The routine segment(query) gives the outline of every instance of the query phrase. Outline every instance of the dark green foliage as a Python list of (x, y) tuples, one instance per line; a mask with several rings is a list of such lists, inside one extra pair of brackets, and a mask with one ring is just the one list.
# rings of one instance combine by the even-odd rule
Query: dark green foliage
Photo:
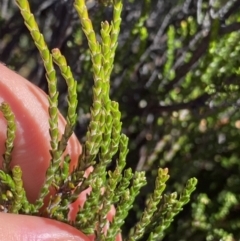
[[(240, 127), (239, 100), (239, 74), (240, 30), (239, 0), (195, 1), (191, 0), (179, 1), (148, 0), (138, 1), (123, 1), (122, 23), (112, 74), (110, 78), (111, 86), (110, 97), (104, 98), (104, 120), (101, 113), (93, 117), (102, 123), (98, 125), (92, 121), (93, 113), (100, 108), (100, 103), (93, 102), (90, 115), (89, 108), (92, 96), (91, 89), (94, 82), (93, 100), (99, 98), (99, 87), (96, 81), (97, 75), (92, 76), (92, 72), (98, 69), (99, 56), (92, 56), (93, 46), (88, 51), (86, 40), (77, 20), (77, 13), (72, 7), (73, 1), (52, 1), (48, 6), (44, 5), (47, 1), (29, 1), (49, 48), (59, 48), (67, 60), (77, 82), (78, 114), (76, 132), (83, 142), (87, 140), (85, 152), (86, 158), (91, 164), (99, 162), (95, 157), (100, 149), (100, 159), (105, 161), (98, 165), (99, 171), (109, 165), (110, 158), (120, 156), (115, 167), (113, 163), (108, 169), (108, 181), (106, 185), (106, 195), (114, 203), (129, 199), (126, 209), (132, 205), (128, 195), (134, 191), (129, 186), (133, 175), (131, 169), (125, 169), (123, 177), (119, 175), (124, 167), (139, 171), (146, 171), (147, 183), (134, 203), (133, 208), (126, 220), (123, 229), (124, 236), (130, 239), (154, 240), (155, 233), (162, 234), (163, 240), (192, 240), (196, 241), (207, 240), (238, 240), (240, 236), (239, 204), (240, 200), (240, 176), (239, 131)], [(1, 16), (0, 25), (0, 60), (12, 66), (47, 91), (43, 68), (36, 57), (36, 49), (25, 28), (18, 12), (10, 3), (5, 15)], [(100, 21), (112, 19), (111, 15), (112, 11), (111, 5), (105, 7), (96, 1), (88, 1), (87, 5), (93, 27), (99, 34), (94, 41), (100, 36), (106, 36), (103, 45), (104, 54), (112, 61), (114, 57), (104, 45), (109, 41), (106, 35), (109, 30), (106, 23), (101, 24), (105, 31), (100, 32)], [(160, 196), (161, 185), (154, 190), (154, 181), (160, 175), (158, 167), (168, 168), (171, 177), (167, 184), (166, 193), (157, 204), (155, 195)], [(179, 212), (182, 204), (189, 200), (189, 196), (195, 183), (195, 179), (189, 179), (194, 184), (188, 190), (188, 185), (180, 197), (176, 196), (175, 191), (181, 192), (190, 177), (196, 177), (199, 183), (191, 201), (183, 210), (167, 230), (163, 230), (163, 225), (168, 226), (173, 216)], [(65, 101), (67, 87), (63, 81), (59, 81), (59, 107), (63, 113), (69, 113)], [(161, 211), (162, 223), (155, 222), (153, 217), (148, 227), (136, 221), (145, 219), (156, 207)], [(126, 164), (124, 160), (127, 153), (125, 135), (118, 136), (121, 130), (120, 117), (116, 104), (110, 100), (118, 101), (121, 114), (121, 120), (124, 133), (129, 137), (129, 151)], [(82, 171), (88, 164), (83, 161), (75, 179), (82, 178)], [(104, 135), (94, 136), (92, 131), (99, 127)], [(137, 222), (135, 237), (129, 230)], [(103, 145), (87, 141), (104, 139)], [(107, 80), (112, 69), (104, 68)], [(142, 214), (146, 202), (152, 204), (146, 208), (148, 213)], [(100, 197), (106, 209), (110, 206), (107, 201)], [(111, 39), (115, 38), (118, 33), (112, 32)], [(121, 24), (116, 15), (115, 24)], [(95, 188), (102, 184), (99, 178)], [(52, 206), (60, 200), (56, 197)], [(121, 151), (117, 153), (119, 141)], [(111, 236), (118, 230), (113, 228)], [(91, 65), (91, 57), (96, 64)], [(106, 141), (110, 135), (112, 142)], [(110, 49), (117, 48), (114, 43)], [(100, 218), (104, 219), (105, 210)], [(102, 172), (102, 177), (106, 177), (106, 173)], [(1, 172), (1, 181), (5, 180)], [(4, 195), (8, 191), (4, 186)], [(89, 121), (88, 133), (85, 137)], [(5, 2), (0, 0), (2, 7)], [(115, 196), (111, 197), (113, 189)], [(93, 221), (93, 217), (88, 218)]]

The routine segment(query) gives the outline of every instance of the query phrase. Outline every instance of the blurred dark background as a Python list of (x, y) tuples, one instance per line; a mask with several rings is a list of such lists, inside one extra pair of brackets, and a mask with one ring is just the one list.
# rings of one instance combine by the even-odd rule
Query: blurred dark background
[[(122, 114), (123, 130), (130, 139), (129, 144), (128, 166), (136, 170), (146, 170), (148, 185), (144, 187), (125, 223), (123, 230), (127, 233), (139, 216), (147, 197), (154, 187), (154, 181), (158, 167), (169, 167), (170, 177), (166, 192), (181, 191), (189, 177), (196, 177), (199, 182), (190, 202), (176, 218), (173, 224), (167, 231), (163, 240), (167, 241), (240, 240), (240, 113), (239, 109), (240, 101), (240, 67), (240, 0), (187, 0), (183, 1), (145, 0), (124, 0), (124, 7), (122, 15), (122, 23), (115, 63), (111, 79), (111, 98), (119, 102)], [(29, 0), (31, 8), (50, 49), (59, 48), (66, 57), (78, 82), (79, 119), (76, 128), (76, 134), (83, 143), (89, 119), (89, 109), (92, 102), (91, 87), (93, 83), (91, 72), (90, 56), (77, 14), (73, 7), (73, 0)], [(28, 31), (24, 25), (21, 15), (13, 0), (0, 0), (0, 61), (11, 67), (47, 92), (47, 84), (41, 59)], [(99, 32), (101, 20), (112, 20), (112, 7), (105, 7), (92, 0), (86, 2), (95, 30)], [(62, 113), (66, 113), (66, 84), (59, 75), (59, 90), (60, 94), (59, 107)]]

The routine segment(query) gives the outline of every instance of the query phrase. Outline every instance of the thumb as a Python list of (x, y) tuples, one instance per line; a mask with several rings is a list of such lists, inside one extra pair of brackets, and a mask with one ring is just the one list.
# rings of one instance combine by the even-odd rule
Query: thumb
[(24, 215), (18, 215), (12, 214), (0, 213), (0, 241), (31, 241), (35, 240), (48, 241), (91, 241), (88, 237), (81, 232), (74, 228), (69, 225), (50, 219)]
[[(48, 101), (45, 93), (22, 77), (17, 74), (6, 67), (0, 64), (0, 105), (3, 101), (9, 104), (15, 116), (17, 128), (12, 155), (11, 167), (17, 165), (21, 166), (23, 183), (27, 197), (30, 202), (35, 202), (39, 194), (41, 188), (44, 183), (46, 171), (49, 166), (51, 157), (49, 150), (51, 149), (50, 142), (48, 118)], [(0, 213), (0, 240), (15, 240), (39, 240), (43, 241), (48, 240), (77, 240), (90, 241), (94, 240), (94, 234), (88, 237), (79, 231), (65, 224), (52, 220), (37, 217)], [(71, 160), (70, 167), (70, 172), (77, 164), (78, 158), (82, 151), (81, 147), (75, 135), (71, 135), (66, 151), (70, 156)], [(6, 131), (6, 121), (0, 112), (0, 168), (2, 167), (3, 159), (2, 157), (5, 151)], [(86, 199), (87, 192), (92, 191), (89, 189), (85, 192), (81, 193), (75, 203), (72, 204), (70, 208), (69, 219), (74, 221), (79, 207), (82, 207)], [(63, 133), (66, 122), (59, 112), (59, 131)], [(111, 221), (116, 211), (113, 206), (108, 215), (108, 220)], [(118, 234), (115, 241), (121, 241), (122, 239), (120, 234)], [(89, 169), (84, 173), (87, 175), (93, 170)], [(14, 233), (10, 231), (13, 229)]]
[[(11, 167), (18, 165), (21, 167), (23, 175), (23, 184), (29, 201), (33, 203), (37, 198), (45, 179), (46, 170), (49, 166), (51, 158), (49, 150), (51, 149), (50, 144), (49, 128), (48, 117), (48, 101), (45, 93), (40, 89), (19, 75), (9, 69), (3, 65), (0, 64), (0, 103), (4, 101), (9, 104), (15, 116), (17, 128), (12, 155)], [(75, 165), (76, 166), (78, 158), (81, 153), (81, 147), (75, 135), (72, 135), (69, 140), (68, 145), (66, 149), (66, 153), (69, 153), (71, 158), (70, 169), (71, 171)], [(5, 150), (6, 132), (6, 122), (1, 113), (0, 114), (0, 169), (3, 161), (2, 156)], [(61, 114), (59, 114), (59, 129), (60, 133), (63, 133), (66, 122)]]
[[(12, 156), (11, 167), (18, 165), (21, 167), (23, 175), (23, 182), (29, 202), (34, 202), (37, 198), (44, 182), (46, 171), (50, 163), (51, 156), (49, 152), (50, 148), (49, 126), (48, 121), (48, 102), (45, 93), (20, 76), (3, 65), (0, 64), (0, 105), (3, 101), (8, 103), (14, 113), (17, 127)], [(81, 232), (66, 224), (49, 219), (24, 215), (20, 215), (0, 213), (0, 241), (17, 241), (39, 240), (43, 241), (52, 240), (56, 240), (89, 241), (89, 238)], [(81, 153), (81, 147), (75, 135), (71, 135), (66, 152), (70, 154), (71, 159), (70, 170), (77, 164), (78, 157)], [(0, 115), (0, 169), (3, 161), (2, 157), (5, 151), (6, 131), (6, 122), (1, 112)], [(66, 122), (63, 117), (59, 113), (59, 130), (63, 133)]]

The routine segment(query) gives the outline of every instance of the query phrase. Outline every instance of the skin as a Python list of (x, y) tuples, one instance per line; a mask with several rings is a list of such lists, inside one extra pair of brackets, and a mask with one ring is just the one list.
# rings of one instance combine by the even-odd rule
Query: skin
[[(45, 93), (25, 79), (9, 69), (0, 63), (0, 104), (4, 101), (9, 104), (15, 116), (17, 128), (12, 155), (11, 168), (15, 165), (19, 165), (23, 172), (23, 182), (27, 197), (30, 202), (34, 203), (37, 198), (42, 185), (43, 185), (46, 171), (50, 163), (50, 142), (48, 117), (48, 101)], [(0, 241), (22, 241), (35, 240), (48, 241), (52, 240), (57, 241), (65, 240), (74, 241), (94, 241), (94, 235), (88, 237), (81, 232), (66, 224), (45, 218), (22, 215), (9, 214), (5, 213), (0, 213)], [(71, 158), (70, 169), (72, 170), (77, 164), (78, 158), (82, 151), (81, 145), (78, 141), (76, 136), (72, 135), (70, 139), (65, 153), (69, 154)], [(6, 122), (1, 112), (0, 114), (0, 169), (2, 166), (2, 156), (5, 150), (6, 130)], [(79, 207), (82, 207), (86, 199), (86, 194), (92, 191), (89, 189), (80, 194), (78, 199), (70, 208), (69, 219), (74, 220)], [(62, 135), (64, 128), (66, 121), (59, 112), (59, 130)], [(111, 221), (115, 213), (114, 206), (108, 214), (108, 220)], [(122, 240), (120, 235), (117, 235), (116, 241)], [(86, 175), (91, 171), (89, 170)]]

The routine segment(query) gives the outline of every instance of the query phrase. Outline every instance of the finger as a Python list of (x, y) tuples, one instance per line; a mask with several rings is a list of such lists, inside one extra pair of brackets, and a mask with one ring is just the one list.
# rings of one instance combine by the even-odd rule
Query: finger
[[(24, 186), (28, 198), (30, 202), (34, 202), (38, 196), (45, 179), (46, 171), (50, 163), (51, 156), (49, 152), (50, 146), (49, 126), (48, 121), (49, 117), (48, 112), (48, 102), (46, 94), (42, 90), (35, 86), (25, 79), (6, 67), (0, 64), (0, 103), (4, 101), (10, 105), (16, 119), (17, 129), (12, 155), (11, 168), (15, 165), (20, 165), (22, 169)], [(79, 155), (81, 154), (82, 149), (75, 135), (72, 135), (67, 146), (66, 152), (70, 154), (71, 160), (70, 167), (71, 171), (77, 163)], [(91, 188), (88, 188), (87, 190), (81, 193), (76, 201), (70, 205), (69, 220), (74, 221), (76, 217), (79, 207), (83, 208), (83, 205), (86, 200), (86, 195), (90, 193)], [(6, 139), (6, 122), (1, 113), (0, 114), (0, 155), (2, 156), (5, 150), (4, 144)], [(61, 114), (59, 114), (59, 129), (62, 134), (66, 123)], [(116, 212), (113, 205), (106, 218), (111, 221)], [(86, 178), (92, 170), (92, 166), (85, 172)], [(119, 234), (116, 239), (118, 241), (122, 240)], [(94, 240), (94, 236), (90, 236), (89, 240)], [(3, 159), (0, 159), (0, 169), (2, 164)]]
[[(14, 143), (14, 147), (12, 155), (11, 167), (18, 165), (22, 168), (23, 174), (23, 181), (29, 202), (34, 202), (38, 197), (40, 189), (44, 183), (46, 171), (49, 166), (51, 157), (49, 150), (51, 149), (50, 144), (49, 128), (48, 101), (45, 93), (41, 90), (22, 77), (1, 64), (0, 65), (0, 103), (4, 101), (10, 105), (16, 119), (17, 125), (16, 137)], [(77, 163), (78, 158), (81, 152), (81, 147), (75, 135), (72, 135), (67, 146), (66, 152), (70, 154), (71, 159), (70, 168), (72, 169)], [(6, 139), (6, 122), (0, 113), (0, 168), (3, 160), (2, 156), (5, 150), (4, 144)], [(59, 129), (62, 134), (64, 130), (65, 121), (61, 114), (59, 114)]]
[(92, 240), (81, 232), (74, 228), (68, 225), (54, 220), (24, 215), (20, 215), (0, 213), (0, 241), (31, 241), (35, 240), (44, 241), (68, 241), (66, 240), (73, 241), (89, 241)]
[[(69, 208), (70, 208), (69, 214), (68, 215), (68, 219), (73, 222), (75, 221), (78, 211), (83, 208), (84, 204), (87, 199), (87, 194), (88, 196), (91, 192), (91, 187), (88, 188), (82, 192), (80, 194), (76, 200), (76, 201), (71, 204)], [(114, 206), (112, 204), (111, 207), (108, 213), (107, 214), (107, 220), (106, 224), (103, 229), (104, 232), (107, 236), (107, 230), (109, 229), (110, 223), (111, 222), (112, 222), (116, 213), (116, 210)], [(122, 239), (121, 234), (117, 234), (115, 241), (122, 241)], [(89, 235), (90, 240), (93, 241), (95, 240), (95, 235)], [(104, 194), (104, 189), (103, 191), (103, 196)]]

